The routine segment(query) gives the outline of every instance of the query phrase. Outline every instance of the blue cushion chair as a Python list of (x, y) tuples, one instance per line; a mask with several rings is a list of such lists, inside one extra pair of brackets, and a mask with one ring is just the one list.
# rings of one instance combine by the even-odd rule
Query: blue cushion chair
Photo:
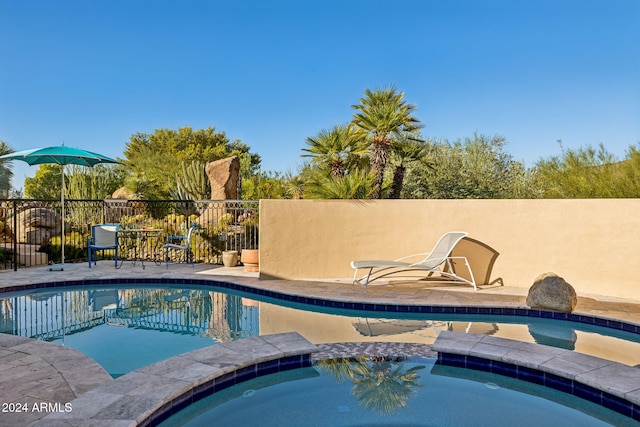
[(93, 260), (94, 266), (97, 262), (97, 251), (114, 250), (115, 254), (115, 267), (118, 268), (118, 239), (117, 235), (119, 226), (116, 224), (99, 224), (91, 226), (91, 236), (89, 237), (87, 246), (88, 250), (88, 257), (89, 267), (91, 268)]

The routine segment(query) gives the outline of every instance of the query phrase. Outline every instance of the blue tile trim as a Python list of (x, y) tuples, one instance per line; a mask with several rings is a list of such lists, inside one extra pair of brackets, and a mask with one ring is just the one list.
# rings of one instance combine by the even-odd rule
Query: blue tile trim
[(437, 364), (489, 372), (510, 377), (544, 386), (579, 397), (602, 406), (638, 421), (640, 421), (640, 407), (622, 398), (615, 396), (574, 380), (547, 373), (533, 369), (499, 361), (491, 360), (473, 356), (439, 352), (437, 358)]
[(242, 382), (265, 375), (300, 368), (312, 366), (310, 353), (301, 355), (285, 357), (255, 364), (241, 368), (214, 379), (206, 382), (187, 391), (183, 394), (173, 399), (171, 402), (164, 405), (147, 418), (145, 422), (139, 425), (144, 426), (157, 425), (191, 404), (196, 402), (217, 392)]
[(267, 291), (253, 288), (249, 286), (230, 282), (205, 279), (143, 278), (111, 278), (109, 279), (92, 279), (73, 281), (61, 281), (45, 283), (17, 285), (0, 288), (0, 294), (12, 292), (49, 288), (53, 287), (57, 288), (69, 286), (90, 286), (148, 284), (160, 285), (165, 284), (209, 287), (214, 287), (246, 293), (294, 303), (339, 309), (386, 312), (394, 313), (447, 314), (468, 314), (546, 318), (599, 326), (622, 331), (640, 334), (640, 324), (628, 323), (623, 321), (582, 314), (562, 313), (526, 308), (500, 307), (448, 306), (441, 305), (385, 304), (360, 303), (286, 294), (273, 291)]

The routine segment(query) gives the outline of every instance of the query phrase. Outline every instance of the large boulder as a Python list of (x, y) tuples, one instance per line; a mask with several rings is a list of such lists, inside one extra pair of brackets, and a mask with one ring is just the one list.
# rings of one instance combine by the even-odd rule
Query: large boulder
[(49, 240), (52, 235), (60, 235), (61, 229), (61, 218), (59, 214), (47, 208), (36, 207), (24, 210), (17, 214), (17, 223), (18, 233), (17, 238), (19, 243), (40, 244)]
[(546, 273), (537, 277), (529, 290), (526, 302), (528, 306), (534, 309), (541, 309), (569, 313), (573, 311), (577, 304), (577, 295), (573, 287), (561, 277), (554, 273)]
[(114, 191), (110, 198), (113, 199), (124, 199), (126, 200), (137, 199), (136, 195), (125, 187), (123, 186)]
[(239, 182), (240, 162), (237, 156), (227, 158), (212, 162), (207, 163), (205, 169), (211, 184), (211, 200), (238, 200)]

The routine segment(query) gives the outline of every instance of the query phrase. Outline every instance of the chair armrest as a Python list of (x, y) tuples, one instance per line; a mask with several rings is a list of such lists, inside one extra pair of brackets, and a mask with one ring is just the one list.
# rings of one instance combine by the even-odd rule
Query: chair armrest
[(425, 253), (418, 253), (405, 256), (394, 260), (395, 261), (401, 261), (406, 259), (415, 257), (420, 256), (425, 257), (431, 253), (429, 252)]

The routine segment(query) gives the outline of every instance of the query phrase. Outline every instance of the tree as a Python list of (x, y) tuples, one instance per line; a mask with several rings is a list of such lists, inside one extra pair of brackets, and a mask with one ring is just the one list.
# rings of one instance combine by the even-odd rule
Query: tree
[(41, 164), (36, 171), (33, 177), (27, 177), (24, 182), (25, 186), (24, 192), (26, 198), (43, 199), (56, 199), (60, 198), (61, 184), (61, 166), (54, 164)]
[(276, 199), (284, 198), (286, 194), (285, 179), (281, 177), (278, 172), (268, 172), (260, 171), (252, 175), (242, 179), (242, 192), (241, 196), (243, 200)]
[(303, 198), (304, 186), (304, 180), (301, 175), (295, 175), (289, 172), (284, 176), (285, 184), (285, 197), (296, 200)]
[(506, 143), (505, 137), (497, 135), (491, 138), (477, 134), (472, 137), (458, 140), (451, 144), (446, 141), (432, 143), (429, 147), (429, 156), (436, 168), (417, 163), (408, 172), (405, 192), (407, 198), (434, 198), (443, 199), (532, 197), (525, 192), (534, 187), (527, 184), (531, 177), (520, 162), (513, 161), (512, 157), (503, 150)]
[(307, 137), (306, 142), (309, 147), (302, 150), (307, 153), (302, 155), (304, 157), (312, 157), (311, 163), (318, 165), (327, 167), (331, 170), (331, 175), (335, 178), (340, 178), (347, 174), (349, 170), (357, 160), (357, 157), (366, 152), (362, 139), (356, 134), (351, 126), (341, 125), (337, 125), (330, 129), (323, 129), (314, 137)]
[(374, 176), (373, 191), (370, 198), (380, 199), (384, 178), (384, 174), (390, 153), (390, 147), (393, 141), (392, 134), (405, 131), (411, 132), (419, 128), (419, 122), (412, 114), (416, 107), (405, 102), (403, 92), (398, 92), (394, 85), (386, 88), (380, 88), (372, 91), (368, 89), (365, 90), (365, 97), (360, 99), (360, 104), (351, 107), (359, 111), (353, 114), (353, 124), (370, 140), (369, 151), (370, 162)]
[(363, 199), (370, 198), (373, 190), (372, 184), (373, 180), (371, 174), (366, 170), (356, 169), (345, 175), (340, 177), (334, 177), (319, 170), (312, 171), (305, 179), (303, 197), (309, 199)]
[(640, 197), (640, 153), (636, 147), (630, 147), (625, 160), (620, 161), (611, 153), (606, 150), (602, 143), (596, 149), (590, 146), (573, 150), (562, 150), (562, 155), (540, 160), (534, 167), (536, 173), (545, 198), (611, 198)]
[(427, 167), (431, 168), (433, 167), (428, 160), (428, 148), (421, 136), (417, 133), (402, 132), (397, 137), (397, 141), (392, 146), (392, 163), (394, 164), (393, 175), (390, 198), (397, 199), (401, 197), (407, 165), (413, 162), (421, 162)]
[[(11, 189), (11, 180), (13, 176), (12, 167), (11, 163), (3, 160), (0, 164), (0, 193), (4, 199), (8, 196)], [(5, 141), (0, 141), (0, 156), (9, 154), (15, 152)]]
[(152, 134), (138, 133), (132, 135), (125, 149), (124, 154), (126, 158), (123, 162), (128, 167), (130, 174), (125, 182), (128, 189), (147, 198), (170, 198), (170, 190), (176, 191), (177, 185), (175, 176), (182, 173), (182, 162), (190, 163), (196, 161), (205, 163), (236, 155), (240, 156), (241, 166), (241, 173), (245, 178), (259, 169), (260, 157), (249, 152), (249, 147), (237, 140), (230, 142), (224, 133), (216, 132), (214, 127), (194, 131), (191, 127), (183, 127), (178, 130), (158, 129)]
[[(74, 165), (65, 168), (65, 197), (69, 199), (103, 199), (109, 196), (122, 185), (125, 170), (121, 165), (98, 165), (91, 167)], [(56, 164), (41, 164), (33, 177), (25, 179), (25, 197), (39, 199), (59, 199), (61, 188), (61, 166)]]
[(640, 143), (636, 146), (630, 146), (627, 152), (625, 160), (619, 165), (620, 171), (620, 178), (618, 184), (621, 189), (623, 189), (621, 197), (631, 197), (636, 198), (640, 197)]
[(66, 192), (65, 197), (69, 199), (80, 199), (99, 200), (104, 199), (112, 195), (122, 184), (125, 171), (121, 165), (98, 165), (91, 167), (73, 165), (65, 170), (65, 186)]

